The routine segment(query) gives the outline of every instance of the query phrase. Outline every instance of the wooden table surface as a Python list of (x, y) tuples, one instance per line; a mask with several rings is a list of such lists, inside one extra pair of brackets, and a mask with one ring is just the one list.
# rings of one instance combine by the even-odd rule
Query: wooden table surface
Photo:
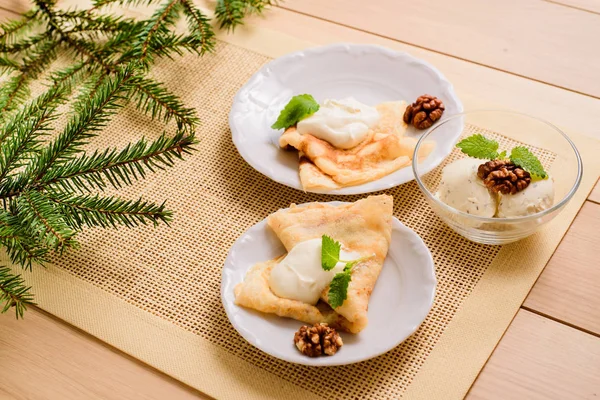
[[(324, 37), (341, 41), (386, 44), (396, 41), (407, 51), (436, 65), (454, 84), (467, 109), (483, 102), (519, 110), (552, 121), (561, 127), (600, 139), (600, 44), (600, 2), (596, 0), (468, 0), (415, 2), (388, 0), (287, 0), (271, 11), (265, 19), (255, 18), (253, 23), (313, 42), (322, 42)], [(597, 252), (600, 244), (600, 184), (596, 186), (468, 394), (467, 399), (600, 399), (600, 259)], [(0, 399), (194, 399), (207, 397), (50, 315), (33, 307), (22, 321), (15, 321), (12, 314), (0, 316)], [(30, 7), (27, 0), (1, 0), (0, 20), (16, 16)]]

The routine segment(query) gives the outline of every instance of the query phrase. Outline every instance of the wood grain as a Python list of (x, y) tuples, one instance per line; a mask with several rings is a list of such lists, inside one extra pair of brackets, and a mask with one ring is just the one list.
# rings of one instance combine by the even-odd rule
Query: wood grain
[(597, 39), (600, 35), (600, 15), (541, 1), (525, 0), (485, 1), (476, 0), (412, 2), (391, 0), (366, 2), (359, 0), (288, 0), (280, 6), (348, 26), (349, 26), (445, 54), (600, 98), (600, 82), (595, 71), (600, 70), (600, 53), (589, 50), (597, 47)]
[(574, 8), (580, 10), (598, 14), (600, 15), (600, 1), (596, 0), (545, 0), (545, 1), (559, 5)]
[(588, 198), (590, 200), (599, 204), (600, 204), (600, 181), (599, 181), (594, 188), (590, 194)]
[(210, 399), (200, 393), (133, 359), (59, 320), (32, 307), (26, 314), (25, 320), (17, 321), (12, 313), (0, 315), (0, 365), (2, 369), (0, 376), (0, 398), (8, 400), (29, 399), (62, 399), (115, 400), (120, 399), (169, 400)]
[(593, 336), (521, 309), (471, 389), (466, 399), (471, 400), (495, 400), (516, 399), (539, 400), (556, 400), (597, 399), (600, 395), (600, 340)]
[(6, 15), (13, 18), (15, 13), (21, 13), (25, 12), (30, 8), (31, 4), (25, 0), (2, 0), (0, 3), (0, 10), (10, 11), (10, 14), (2, 14), (0, 11), (0, 20)]
[(523, 306), (599, 335), (600, 334), (600, 253), (598, 249), (600, 242), (600, 205), (587, 201), (583, 207), (527, 298)]

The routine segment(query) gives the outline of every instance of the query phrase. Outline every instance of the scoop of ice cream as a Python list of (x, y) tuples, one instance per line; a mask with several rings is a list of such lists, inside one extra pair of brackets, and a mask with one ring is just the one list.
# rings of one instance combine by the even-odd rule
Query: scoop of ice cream
[(477, 170), (482, 161), (474, 158), (464, 158), (447, 165), (442, 171), (442, 176), (438, 191), (438, 195), (439, 199), (448, 205), (456, 209), (469, 214), (486, 217), (493, 217), (496, 212), (496, 199), (484, 185), (482, 180), (477, 177)]
[(502, 218), (511, 217), (519, 217), (534, 214), (549, 208), (554, 204), (554, 184), (551, 177), (546, 179), (532, 182), (527, 188), (515, 194), (502, 195), (499, 202), (497, 216)]

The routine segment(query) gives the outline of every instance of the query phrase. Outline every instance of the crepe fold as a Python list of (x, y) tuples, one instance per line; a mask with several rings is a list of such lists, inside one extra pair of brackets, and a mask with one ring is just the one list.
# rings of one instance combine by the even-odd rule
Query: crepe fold
[[(410, 164), (417, 141), (415, 138), (404, 136), (407, 128), (403, 120), (403, 115), (407, 105), (404, 101), (382, 103), (376, 106), (380, 116), (379, 122), (369, 130), (366, 138), (358, 145), (350, 149), (338, 149), (327, 142), (309, 134), (300, 134), (295, 127), (288, 128), (279, 139), (280, 146), (287, 149), (292, 148), (298, 150), (300, 159), (299, 168), (300, 179), (304, 189), (317, 190), (325, 190), (357, 185), (376, 180)], [(428, 155), (433, 147), (433, 143), (427, 143), (421, 149), (419, 157)]]
[(237, 285), (235, 289), (236, 304), (261, 311), (295, 319), (311, 324), (325, 322), (341, 330), (357, 333), (366, 327), (368, 320), (367, 316), (369, 299), (381, 270), (391, 241), (391, 230), (393, 198), (387, 195), (379, 195), (366, 198), (351, 204), (337, 206), (329, 204), (315, 203), (299, 206), (292, 205), (289, 209), (279, 211), (268, 217), (267, 222), (281, 241), (288, 252), (298, 243), (327, 235), (340, 242), (345, 250), (371, 257), (353, 267), (351, 274), (352, 278), (348, 288), (347, 298), (341, 306), (333, 310), (328, 306), (327, 299), (328, 286), (321, 295), (321, 301), (315, 306), (299, 301), (280, 298), (269, 289), (270, 271), (282, 257), (253, 266), (247, 274), (243, 283)]

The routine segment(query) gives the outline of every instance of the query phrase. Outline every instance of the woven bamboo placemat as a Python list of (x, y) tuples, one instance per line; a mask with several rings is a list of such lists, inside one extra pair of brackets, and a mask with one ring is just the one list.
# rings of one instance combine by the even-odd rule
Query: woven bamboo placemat
[[(474, 244), (455, 234), (435, 216), (413, 181), (385, 192), (394, 196), (394, 215), (421, 236), (433, 254), (439, 284), (433, 309), (418, 331), (397, 348), (375, 359), (350, 366), (322, 368), (307, 367), (285, 363), (265, 354), (245, 342), (229, 324), (220, 301), (220, 275), (228, 249), (241, 233), (273, 212), (292, 203), (334, 200), (331, 196), (308, 194), (276, 184), (246, 165), (232, 144), (227, 118), (233, 96), (249, 77), (283, 49), (302, 47), (297, 41), (255, 30), (253, 37), (240, 38), (235, 44), (219, 41), (216, 53), (199, 59), (192, 56), (157, 66), (154, 74), (198, 110), (201, 121), (199, 151), (175, 168), (155, 174), (125, 190), (125, 197), (143, 196), (155, 200), (167, 199), (176, 217), (171, 226), (113, 231), (91, 229), (80, 236), (81, 249), (59, 257), (48, 269), (24, 274), (34, 287), (40, 307), (207, 394), (220, 398), (285, 398), (370, 399), (399, 398), (448, 399), (464, 396), (578, 211), (600, 170), (600, 164), (591, 156), (599, 143), (575, 136), (588, 170), (578, 194), (562, 214), (541, 232), (516, 244), (499, 247)], [(94, 141), (94, 146), (121, 146), (143, 135), (153, 137), (160, 133), (160, 126), (133, 111), (118, 116), (104, 133)], [(547, 166), (552, 163), (553, 153), (539, 152)], [(362, 196), (350, 196), (343, 199), (352, 202)]]

